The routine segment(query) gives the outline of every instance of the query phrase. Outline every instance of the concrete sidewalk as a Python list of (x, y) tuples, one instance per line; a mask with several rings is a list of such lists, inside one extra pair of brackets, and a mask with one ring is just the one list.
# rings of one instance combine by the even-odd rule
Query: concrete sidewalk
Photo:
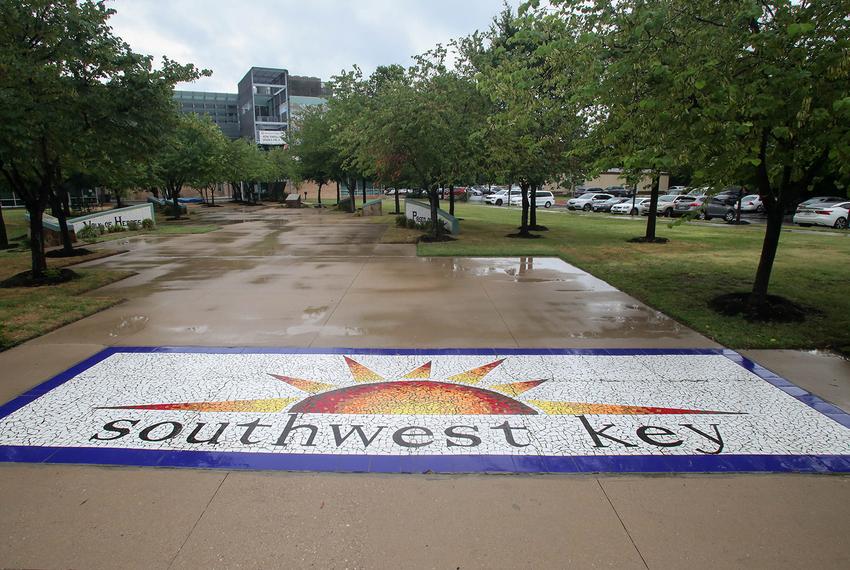
[[(850, 502), (850, 477), (785, 475), (624, 476), (480, 475), (361, 475), (4, 464), (0, 466), (0, 567), (58, 568), (279, 567), (652, 567), (846, 567), (850, 562), (849, 523), (842, 507)], [(131, 251), (87, 265), (136, 270), (137, 275), (107, 288), (129, 301), (0, 354), (0, 401), (4, 402), (109, 345), (384, 347), (716, 347), (715, 343), (575, 268), (554, 259), (421, 259), (412, 246), (378, 244), (385, 226), (317, 211), (223, 209), (207, 214), (229, 224), (213, 234), (132, 239), (103, 245)], [(850, 364), (838, 358), (785, 351), (753, 351), (747, 354), (767, 367), (846, 409), (850, 400)]]

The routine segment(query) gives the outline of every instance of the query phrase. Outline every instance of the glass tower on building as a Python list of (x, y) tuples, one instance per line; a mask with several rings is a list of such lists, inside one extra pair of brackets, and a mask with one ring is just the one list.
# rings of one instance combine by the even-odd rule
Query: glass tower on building
[(291, 128), (292, 114), (298, 115), (299, 110), (307, 106), (326, 103), (327, 91), (321, 80), (315, 77), (290, 76), (287, 69), (252, 67), (238, 83), (237, 93), (212, 93), (192, 91), (175, 91), (174, 96), (181, 112), (208, 115), (221, 129), (224, 134), (234, 139), (242, 137), (264, 146), (282, 145), (287, 143), (287, 135)]
[(259, 145), (280, 145), (285, 143), (289, 122), (288, 70), (282, 69), (252, 67), (238, 84), (237, 101), (239, 112), (240, 135), (245, 138), (252, 139)]

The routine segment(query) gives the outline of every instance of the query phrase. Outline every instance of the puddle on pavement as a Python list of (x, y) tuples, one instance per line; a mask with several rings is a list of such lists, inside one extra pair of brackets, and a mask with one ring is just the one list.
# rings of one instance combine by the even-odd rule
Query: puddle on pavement
[(113, 327), (109, 332), (110, 337), (114, 338), (131, 335), (144, 329), (147, 325), (149, 321), (149, 317), (142, 315), (134, 315), (132, 316), (123, 317), (117, 326)]
[(186, 333), (203, 334), (209, 331), (210, 326), (206, 325), (191, 325), (193, 326), (177, 327), (167, 327), (167, 330), (179, 333)]
[(564, 291), (615, 290), (604, 282), (576, 268), (557, 258), (545, 257), (520, 257), (518, 258), (452, 258), (451, 263), (451, 270), (455, 273), (467, 274), (477, 277), (506, 277), (511, 281), (521, 283), (573, 283), (576, 288), (560, 289)]
[(321, 321), (328, 312), (330, 306), (322, 306), (318, 307), (309, 307), (305, 308), (303, 312), (302, 319), (309, 322), (317, 322)]
[(318, 333), (323, 336), (361, 336), (367, 334), (368, 330), (361, 327), (312, 324), (302, 324), (287, 327), (279, 331), (264, 331), (259, 334), (284, 337)]

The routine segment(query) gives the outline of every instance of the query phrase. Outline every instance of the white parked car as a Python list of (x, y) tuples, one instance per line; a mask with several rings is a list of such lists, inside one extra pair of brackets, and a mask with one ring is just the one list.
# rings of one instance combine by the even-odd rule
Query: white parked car
[(613, 198), (613, 195), (604, 193), (586, 193), (576, 198), (570, 199), (567, 203), (567, 208), (570, 210), (578, 210), (591, 211), (595, 203), (601, 202)]
[(633, 205), (631, 198), (625, 202), (622, 202), (611, 207), (611, 214), (619, 214), (636, 215), (640, 213), (640, 208), (643, 203), (649, 204), (649, 198), (636, 198)]
[[(658, 196), (657, 215), (669, 217), (673, 215), (674, 210), (677, 203), (683, 201), (692, 201), (693, 197), (685, 195), (669, 195)], [(650, 208), (650, 201), (648, 198), (642, 205), (640, 209), (640, 215), (648, 215)]]
[(794, 223), (804, 227), (815, 225), (831, 227), (838, 229), (846, 229), (848, 226), (848, 218), (850, 218), (850, 201), (840, 203), (801, 205), (797, 210), (793, 218)]
[(512, 199), (516, 196), (521, 198), (521, 191), (518, 189), (504, 190), (488, 195), (484, 198), (485, 203), (500, 206), (504, 204), (509, 204)]
[(759, 212), (759, 213), (764, 211), (764, 207), (759, 195), (746, 195), (741, 200), (741, 211), (744, 212)]
[[(535, 198), (536, 206), (539, 207), (550, 208), (555, 202), (554, 196), (551, 191), (537, 190)], [(515, 197), (511, 192), (510, 204), (513, 206), (522, 206), (522, 200), (521, 193)], [(530, 198), (530, 190), (529, 192), (529, 200)]]

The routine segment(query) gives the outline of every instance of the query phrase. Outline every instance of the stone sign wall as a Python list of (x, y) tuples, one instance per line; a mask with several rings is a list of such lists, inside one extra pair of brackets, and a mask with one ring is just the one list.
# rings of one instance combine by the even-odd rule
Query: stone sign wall
[[(431, 220), (431, 213), (430, 204), (417, 200), (405, 198), (405, 217), (417, 223), (423, 223)], [(438, 209), (438, 217), (444, 222), (448, 232), (453, 235), (457, 235), (460, 229), (458, 219), (441, 209)]]

